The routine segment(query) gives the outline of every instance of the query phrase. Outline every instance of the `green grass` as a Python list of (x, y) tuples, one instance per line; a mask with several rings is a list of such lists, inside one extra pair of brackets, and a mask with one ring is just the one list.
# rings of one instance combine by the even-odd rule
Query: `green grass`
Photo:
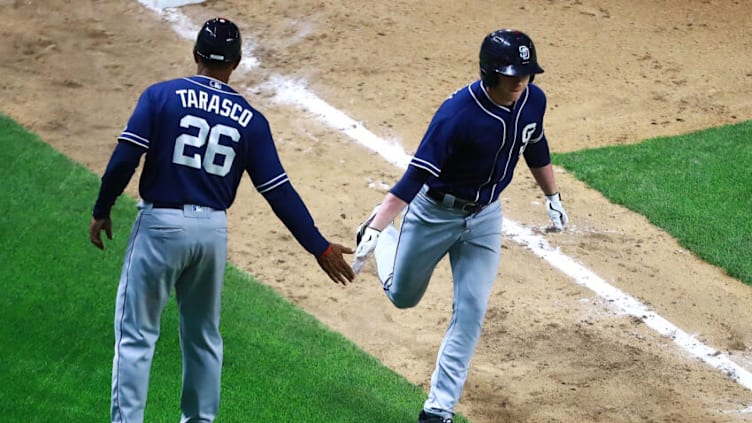
[(684, 246), (708, 262), (726, 270), (728, 274), (748, 284), (752, 284), (752, 261), (750, 255), (752, 242), (752, 120), (738, 124), (705, 130), (677, 137), (652, 139), (635, 145), (601, 148), (554, 155), (553, 162), (567, 169), (575, 176), (603, 194), (613, 202), (624, 206), (647, 217), (652, 223), (666, 230)]
[[(51, 149), (37, 137), (0, 114), (0, 180), (4, 181), (0, 196), (0, 278), (4, 289), (1, 297), (0, 354), (0, 415), (4, 422), (100, 422), (109, 419), (110, 374), (113, 349), (114, 302), (123, 255), (135, 213), (135, 200), (122, 196), (113, 211), (114, 241), (105, 240), (108, 249), (100, 251), (88, 242), (90, 211), (99, 186), (99, 177)], [(390, 422), (415, 421), (426, 393), (385, 367), (351, 343), (246, 274), (229, 265), (223, 295), (222, 331), (225, 343), (222, 401), (218, 422), (348, 422), (377, 421)], [(165, 311), (152, 370), (146, 422), (173, 422), (178, 420), (181, 363), (177, 332), (177, 310), (173, 300)]]

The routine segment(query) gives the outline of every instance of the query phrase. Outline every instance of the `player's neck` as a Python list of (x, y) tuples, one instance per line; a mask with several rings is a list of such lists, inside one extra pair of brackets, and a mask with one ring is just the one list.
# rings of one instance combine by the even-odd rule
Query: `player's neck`
[(512, 108), (514, 106), (515, 100), (513, 99), (505, 98), (498, 95), (493, 95), (496, 94), (492, 91), (489, 91), (489, 97), (496, 105), (508, 108)]
[(511, 108), (513, 107), (516, 100), (516, 98), (511, 98), (506, 95), (501, 95), (500, 89), (496, 88), (487, 87), (486, 90), (488, 96), (494, 104), (502, 107)]

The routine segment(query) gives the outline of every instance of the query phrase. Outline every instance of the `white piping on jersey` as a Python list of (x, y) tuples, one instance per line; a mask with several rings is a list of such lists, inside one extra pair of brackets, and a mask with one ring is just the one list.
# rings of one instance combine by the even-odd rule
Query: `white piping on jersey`
[(123, 131), (117, 140), (124, 140), (145, 148), (149, 150), (150, 141), (133, 133)]
[[(468, 85), (467, 89), (469, 93), (479, 107), (487, 114), (501, 123), (503, 128), (502, 135), (501, 144), (494, 157), (494, 164), (491, 168), (487, 181), (480, 185), (476, 192), (476, 197), (472, 200), (477, 202), (480, 196), (480, 192), (482, 187), (491, 181), (495, 168), (495, 164), (502, 149), (506, 142), (506, 122), (502, 119), (483, 106), (472, 90), (472, 85)], [(481, 81), (481, 88), (485, 96), (491, 101), (492, 101), (485, 88)], [(494, 197), (492, 195), (489, 200)]]
[[(480, 197), (480, 192), (483, 187), (491, 181), (499, 154), (501, 153), (506, 142), (506, 138), (507, 132), (506, 127), (506, 123), (503, 119), (496, 115), (485, 107), (484, 107), (476, 96), (472, 89), (472, 84), (467, 86), (468, 92), (481, 110), (493, 118), (501, 122), (503, 130), (502, 133), (501, 143), (494, 157), (494, 161), (486, 181), (480, 185), (476, 192), (475, 198), (472, 200), (477, 202)], [(481, 89), (488, 100), (495, 104), (488, 94), (482, 82), (481, 83)], [(491, 195), (488, 200), (492, 199), (495, 191), (495, 184), (491, 191)], [(497, 104), (497, 106), (506, 110), (511, 110), (506, 107)]]
[[(207, 89), (226, 94), (236, 96), (242, 96), (233, 90), (227, 91), (215, 88), (210, 85), (204, 84), (200, 82), (192, 80), (188, 77), (181, 78), (189, 82)], [(223, 82), (207, 76), (201, 75), (197, 75), (195, 76), (206, 78), (210, 80), (216, 81), (224, 86), (231, 88), (228, 84), (223, 83)]]
[(425, 170), (435, 177), (439, 177), (441, 171), (438, 167), (431, 163), (425, 160), (415, 157), (414, 156), (410, 164), (418, 168)]
[[(481, 104), (481, 103), (475, 95), (470, 86), (468, 86), (468, 91), (479, 107), (487, 114), (502, 123), (503, 130), (502, 141), (494, 159), (494, 164), (491, 169), (489, 176), (486, 182), (481, 185), (476, 192), (476, 196), (475, 201), (477, 201), (480, 195), (480, 191), (482, 187), (491, 182), (498, 157), (506, 143), (507, 132), (506, 123), (503, 119), (496, 115)], [(516, 141), (518, 121), (521, 115), (521, 112), (525, 105), (529, 96), (529, 90), (526, 86), (524, 93), (524, 97), (515, 117), (515, 123), (514, 138), (512, 143), (512, 147)], [(503, 173), (499, 179), (499, 181), (503, 180), (507, 173), (509, 165), (509, 160), (514, 149), (510, 148), (509, 156), (507, 159)], [(490, 97), (485, 89), (482, 90), (487, 99), (499, 107), (508, 111), (513, 111), (510, 108), (496, 104)], [(492, 186), (489, 201), (494, 197), (498, 182)]]
[(288, 182), (289, 180), (288, 176), (284, 172), (277, 176), (266, 182), (256, 186), (257, 191), (262, 194), (271, 190), (283, 184)]
[[(514, 130), (513, 132), (514, 136), (511, 148), (509, 150), (509, 154), (507, 158), (504, 171), (502, 175), (499, 179), (501, 182), (505, 177), (509, 168), (509, 163), (511, 158), (514, 153), (514, 148), (518, 131), (518, 125), (521, 113), (529, 97), (529, 90), (526, 86), (524, 93), (524, 98), (519, 99), (517, 100), (521, 102), (514, 120)], [(498, 182), (494, 184), (493, 191), (497, 188)]]

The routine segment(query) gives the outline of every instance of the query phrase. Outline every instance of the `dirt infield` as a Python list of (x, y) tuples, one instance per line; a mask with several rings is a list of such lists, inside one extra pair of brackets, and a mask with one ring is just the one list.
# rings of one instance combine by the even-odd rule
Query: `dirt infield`
[[(484, 34), (501, 27), (519, 27), (534, 38), (545, 73), (535, 80), (548, 93), (547, 134), (553, 150), (563, 152), (598, 146), (632, 143), (648, 138), (752, 119), (752, 22), (748, 2), (711, 0), (605, 1), (583, 0), (511, 2), (457, 2), (301, 0), (297, 2), (218, 0), (179, 9), (196, 26), (210, 16), (221, 15), (236, 20), (260, 65), (231, 80), (269, 119), (290, 178), (308, 204), (324, 235), (351, 246), (353, 230), (383, 195), (382, 184), (393, 184), (402, 171), (307, 112), (277, 103), (265, 83), (278, 74), (307, 81), (309, 90), (383, 139), (397, 139), (408, 153), (414, 150), (436, 107), (449, 93), (477, 78), (477, 52)], [(507, 240), (480, 345), (458, 410), (475, 422), (751, 422), (752, 392), (714, 368), (691, 357), (669, 338), (657, 334), (637, 318), (618, 313), (610, 304), (514, 242)], [(101, 175), (113, 145), (142, 89), (158, 80), (192, 74), (191, 41), (178, 34), (161, 16), (135, 1), (112, 0), (55, 2), (28, 0), (0, 0), (0, 111), (15, 118), (60, 151)], [(642, 217), (614, 205), (559, 168), (557, 177), (572, 224), (567, 233), (544, 235), (549, 242), (617, 288), (641, 300), (661, 316), (748, 369), (752, 369), (752, 289), (699, 260)], [(272, 211), (246, 180), (230, 214), (231, 262), (257, 277), (417, 385), (427, 386), (438, 346), (450, 315), (451, 285), (447, 263), (441, 265), (421, 305), (411, 310), (397, 310), (382, 296), (371, 264), (355, 284), (345, 288), (333, 285), (273, 215)], [(524, 167), (502, 197), (506, 217), (536, 231), (548, 222), (539, 191)], [(81, 242), (87, 242), (88, 210), (81, 210)], [(135, 179), (127, 193), (137, 196)]]

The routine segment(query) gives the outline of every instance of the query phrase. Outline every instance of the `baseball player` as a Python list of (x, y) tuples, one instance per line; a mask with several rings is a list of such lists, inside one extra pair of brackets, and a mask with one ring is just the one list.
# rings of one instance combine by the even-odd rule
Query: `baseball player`
[[(453, 93), (438, 109), (405, 173), (357, 231), (357, 246), (353, 268), (357, 273), (370, 255), (374, 253), (379, 278), (386, 295), (398, 309), (416, 306), (425, 292), (434, 268), (445, 255), (449, 255), (453, 278), (453, 309), (450, 323), (440, 347), (428, 397), (419, 415), (419, 422), (451, 423), (479, 337), (490, 294), (499, 266), (502, 236), (502, 212), (498, 196), (511, 181), (515, 167), (522, 155), (546, 198), (546, 207), (554, 228), (562, 230), (569, 220), (561, 202), (550, 161), (549, 149), (543, 128), (546, 99), (543, 91), (531, 82), (543, 69), (538, 65), (533, 40), (518, 30), (498, 30), (484, 37), (480, 50), (480, 79)], [(402, 222), (398, 230), (392, 221), (404, 210)]]
[(144, 153), (145, 160), (139, 188), (142, 199), (127, 247), (117, 294), (114, 330), (115, 342), (112, 377), (111, 422), (143, 422), (151, 362), (160, 330), (160, 316), (174, 288), (180, 315), (180, 341), (183, 354), (183, 374), (181, 400), (181, 422), (212, 422), (219, 408), (223, 345), (219, 330), (221, 295), (227, 256), (227, 228), (226, 211), (233, 202), (243, 173), (248, 173), (256, 189), (262, 194), (277, 216), (335, 283), (346, 284), (356, 276), (342, 255), (353, 250), (329, 242), (321, 235), (304, 203), (291, 184), (280, 162), (267, 119), (227, 83), (241, 59), (241, 37), (238, 27), (228, 19), (218, 18), (206, 21), (198, 33), (193, 51), (197, 75), (156, 83), (143, 92), (116, 146), (102, 179), (90, 226), (90, 241), (103, 250), (102, 231), (112, 240), (110, 210), (127, 185)]

